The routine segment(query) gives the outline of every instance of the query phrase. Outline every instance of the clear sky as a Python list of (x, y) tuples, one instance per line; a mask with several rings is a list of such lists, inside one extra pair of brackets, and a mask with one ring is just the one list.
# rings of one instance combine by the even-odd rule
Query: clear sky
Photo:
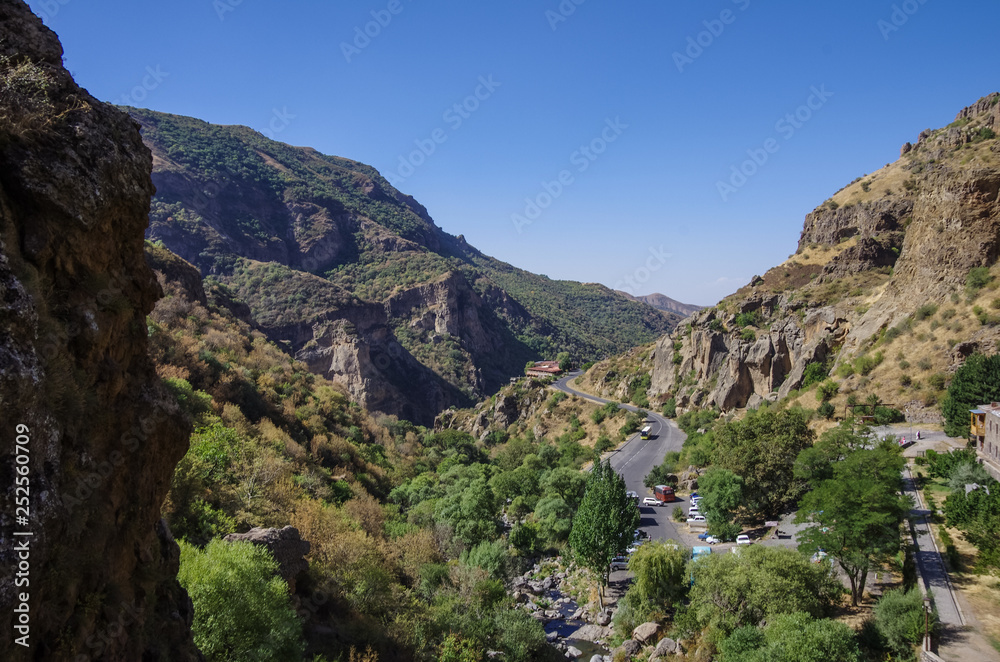
[(422, 203), (441, 227), (497, 258), (550, 277), (601, 283), (642, 294), (658, 291), (685, 302), (710, 305), (793, 253), (805, 215), (848, 182), (898, 158), (899, 148), (923, 129), (947, 125), (961, 108), (997, 89), (999, 5), (995, 0), (840, 0), (836, 2), (737, 0), (539, 0), (531, 1), (345, 0), (341, 1), (185, 0), (142, 2), (119, 0), (32, 0), (29, 4), (63, 40), (66, 64), (79, 83), (100, 99), (202, 118), (213, 123), (248, 125), (282, 141), (369, 163)]

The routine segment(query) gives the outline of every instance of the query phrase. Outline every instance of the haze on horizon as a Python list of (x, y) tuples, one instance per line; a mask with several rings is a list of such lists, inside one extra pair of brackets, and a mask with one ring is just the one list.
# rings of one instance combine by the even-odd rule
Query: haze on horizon
[(754, 0), (715, 0), (709, 3), (603, 3), (596, 0), (543, 0), (530, 6), (472, 3), (455, 7), (401, 0), (285, 5), (237, 0), (196, 0), (143, 4), (107, 0), (98, 7), (79, 0), (31, 0), (29, 4), (64, 42), (66, 66), (93, 95), (108, 101), (256, 128), (274, 139), (371, 164), (401, 190), (423, 203), (439, 226), (495, 257), (549, 277), (600, 283), (638, 295), (659, 292), (686, 303), (711, 304), (793, 253), (805, 215), (848, 182), (895, 160), (901, 143), (914, 140), (923, 128), (946, 126), (961, 108), (1000, 88), (990, 70), (1000, 7), (974, 0), (947, 3), (923, 0), (827, 3), (777, 7)]

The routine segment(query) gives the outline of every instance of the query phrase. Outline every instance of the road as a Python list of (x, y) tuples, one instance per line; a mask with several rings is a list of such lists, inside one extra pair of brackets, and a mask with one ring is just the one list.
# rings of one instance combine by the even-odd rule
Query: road
[[(675, 424), (658, 414), (649, 411), (647, 419), (652, 429), (650, 439), (642, 440), (637, 433), (628, 438), (626, 442), (613, 451), (603, 456), (624, 479), (627, 489), (635, 491), (641, 498), (654, 495), (643, 483), (645, 477), (653, 467), (662, 463), (665, 454), (670, 451), (680, 451), (686, 436)], [(663, 507), (642, 506), (640, 526), (655, 540), (673, 539), (679, 541), (683, 540), (670, 516), (676, 504), (687, 510), (687, 501), (678, 501)], [(566, 393), (600, 404), (604, 404), (610, 401), (573, 389), (569, 383), (583, 373), (575, 371), (556, 381), (553, 387)], [(634, 412), (639, 409), (633, 405), (621, 404), (623, 408)]]

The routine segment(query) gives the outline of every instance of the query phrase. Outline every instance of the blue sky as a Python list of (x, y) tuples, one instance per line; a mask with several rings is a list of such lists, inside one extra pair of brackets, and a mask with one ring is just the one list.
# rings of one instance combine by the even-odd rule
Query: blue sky
[[(600, 283), (641, 294), (659, 292), (689, 303), (711, 304), (793, 253), (806, 214), (851, 180), (896, 160), (901, 145), (924, 129), (947, 125), (961, 108), (998, 89), (996, 43), (999, 7), (994, 0), (845, 0), (834, 2), (552, 0), (460, 3), (429, 0), (350, 0), (338, 2), (283, 2), (256, 0), (177, 0), (156, 4), (117, 0), (34, 0), (28, 3), (63, 40), (67, 68), (95, 97), (226, 124), (245, 124), (281, 140), (371, 164), (426, 206), (439, 225), (501, 260), (552, 277)], [(733, 178), (733, 167), (751, 175)]]

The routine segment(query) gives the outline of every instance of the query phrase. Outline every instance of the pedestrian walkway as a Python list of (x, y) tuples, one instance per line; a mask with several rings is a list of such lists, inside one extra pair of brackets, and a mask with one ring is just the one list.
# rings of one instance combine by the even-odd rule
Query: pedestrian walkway
[(965, 626), (965, 619), (958, 605), (942, 558), (937, 548), (929, 525), (928, 516), (929, 512), (925, 507), (916, 489), (915, 482), (907, 467), (904, 477), (904, 492), (913, 499), (916, 506), (911, 512), (910, 521), (915, 534), (914, 541), (916, 545), (915, 558), (920, 579), (925, 590), (931, 592), (933, 603), (943, 624), (959, 626)]

